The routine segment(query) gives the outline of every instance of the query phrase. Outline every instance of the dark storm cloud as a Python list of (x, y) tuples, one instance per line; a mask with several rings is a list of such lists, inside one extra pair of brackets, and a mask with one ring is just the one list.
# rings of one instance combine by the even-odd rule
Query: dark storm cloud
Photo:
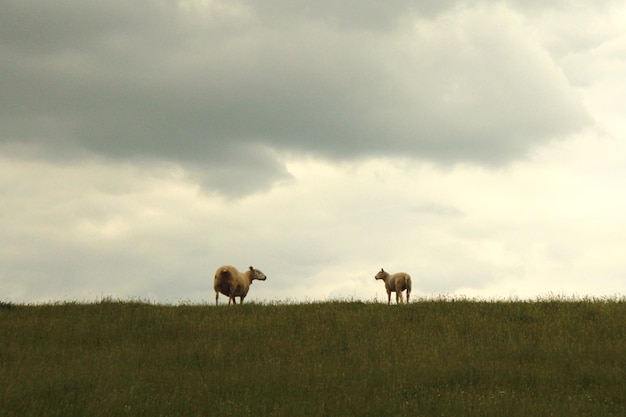
[[(161, 158), (192, 167), (207, 187), (250, 191), (286, 174), (270, 150), (311, 153), (331, 158), (353, 158), (376, 155), (400, 155), (449, 163), (501, 164), (523, 156), (534, 147), (577, 130), (590, 120), (564, 77), (541, 49), (528, 43), (521, 28), (512, 29), (486, 12), (451, 7), (452, 2), (375, 2), (257, 2), (244, 0), (199, 2), (36, 2), (8, 1), (0, 18), (1, 141), (39, 147), (61, 154), (85, 151), (113, 158)], [(503, 18), (512, 17), (500, 8)]]

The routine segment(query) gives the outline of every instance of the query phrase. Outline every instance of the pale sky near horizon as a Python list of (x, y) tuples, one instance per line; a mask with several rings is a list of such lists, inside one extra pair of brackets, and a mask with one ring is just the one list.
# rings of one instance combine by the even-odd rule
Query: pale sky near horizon
[(618, 0), (546, 2), (518, 1), (319, 1), (249, 0), (41, 1), (3, 0), (0, 30), (0, 300), (27, 303), (116, 297), (168, 302), (212, 302), (214, 270), (222, 264), (259, 267), (269, 278), (252, 285), (247, 301), (297, 301), (339, 299), (387, 300), (382, 282), (373, 280), (377, 270), (406, 271), (413, 277), (413, 298), (447, 295), (486, 298), (532, 298), (550, 295), (612, 297), (626, 293), (626, 195), (623, 190), (626, 166), (626, 4)]

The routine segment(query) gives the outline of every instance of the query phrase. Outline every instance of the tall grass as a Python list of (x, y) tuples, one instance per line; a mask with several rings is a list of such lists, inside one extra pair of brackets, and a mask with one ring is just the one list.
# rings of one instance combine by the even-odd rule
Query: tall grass
[(463, 300), (424, 300), (405, 306), (352, 302), (226, 306), (187, 305), (169, 306), (138, 302), (73, 303), (29, 306), (4, 303), (0, 311), (0, 408), (2, 416), (322, 416), (343, 415), (366, 416), (626, 416), (626, 300), (610, 300), (559, 300), (490, 302)]

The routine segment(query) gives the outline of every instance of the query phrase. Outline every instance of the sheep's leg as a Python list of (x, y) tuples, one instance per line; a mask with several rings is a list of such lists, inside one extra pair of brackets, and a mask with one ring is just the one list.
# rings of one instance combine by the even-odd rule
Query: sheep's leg
[(219, 293), (220, 292), (216, 291), (215, 302), (216, 302), (216, 306), (218, 305), (218, 301)]
[(387, 290), (388, 298), (388, 305), (390, 304), (391, 292), (391, 290), (389, 289)]
[(407, 304), (409, 304), (409, 302), (410, 290), (408, 289), (407, 288), (406, 299)]
[(231, 301), (236, 305), (236, 298), (235, 294), (236, 292), (236, 285), (231, 283), (231, 284), (229, 292), (229, 306)]

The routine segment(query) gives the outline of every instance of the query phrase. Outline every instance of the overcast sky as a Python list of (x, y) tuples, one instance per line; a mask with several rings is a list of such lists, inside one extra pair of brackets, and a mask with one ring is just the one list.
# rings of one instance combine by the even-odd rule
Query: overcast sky
[(0, 0), (0, 300), (31, 303), (65, 300), (90, 301), (106, 297), (171, 302), (214, 302), (213, 275), (220, 264), (260, 268), (269, 278), (252, 286), (247, 301), (299, 301), (336, 299), (387, 300), (382, 282), (373, 280), (377, 270), (406, 271), (413, 277), (413, 298), (447, 295), (486, 298), (533, 298), (551, 295), (612, 297), (626, 293), (626, 117), (626, 4), (620, 0), (517, 1), (221, 0), (76, 1)]

